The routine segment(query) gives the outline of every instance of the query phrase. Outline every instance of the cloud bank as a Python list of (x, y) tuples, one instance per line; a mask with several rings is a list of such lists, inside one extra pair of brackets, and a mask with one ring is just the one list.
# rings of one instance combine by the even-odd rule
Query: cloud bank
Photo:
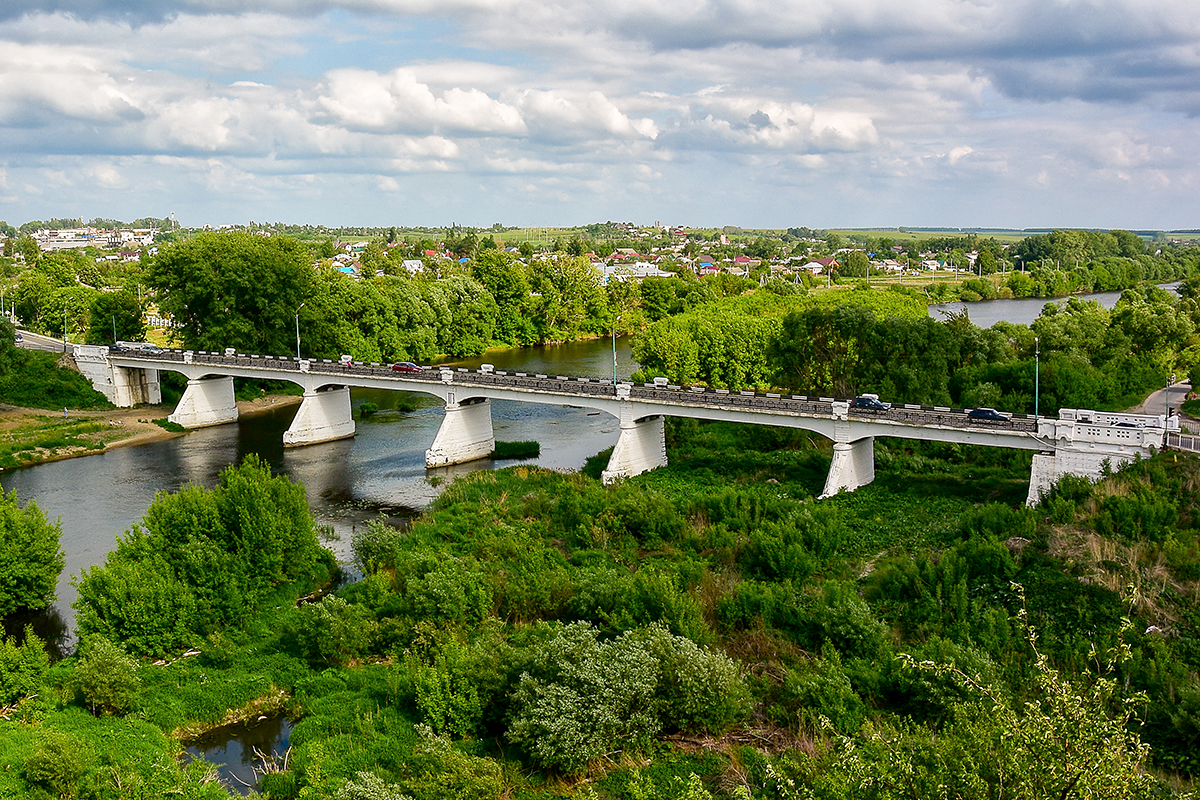
[(40, 216), (137, 216), (175, 212), (190, 222), (218, 222), (256, 218), (378, 224), (563, 224), (605, 219), (748, 225), (919, 225), (1199, 227), (1191, 198), (1200, 175), (1200, 6), (1177, 0), (910, 0), (679, 0), (675, 2), (561, 0), (368, 0), (292, 2), (44, 0), (0, 9), (0, 216), (19, 221)]

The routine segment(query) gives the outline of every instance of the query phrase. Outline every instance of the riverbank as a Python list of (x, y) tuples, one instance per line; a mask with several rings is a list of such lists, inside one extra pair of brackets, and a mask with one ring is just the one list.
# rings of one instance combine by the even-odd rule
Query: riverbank
[[(69, 409), (65, 413), (0, 404), (0, 472), (38, 464), (99, 454), (120, 447), (140, 445), (182, 436), (183, 432), (169, 431), (154, 422), (166, 418), (173, 410), (172, 406), (160, 405), (98, 411)], [(270, 395), (247, 401), (238, 401), (239, 416), (250, 418), (300, 403), (302, 397), (287, 395)]]

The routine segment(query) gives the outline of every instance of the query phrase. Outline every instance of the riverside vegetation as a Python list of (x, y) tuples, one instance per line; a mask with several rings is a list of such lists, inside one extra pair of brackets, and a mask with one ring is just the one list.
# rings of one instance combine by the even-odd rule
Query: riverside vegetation
[(680, 421), (668, 425), (671, 466), (608, 488), (598, 482), (603, 453), (576, 475), (519, 467), (461, 477), (407, 530), (374, 523), (356, 533), (351, 550), (363, 578), (330, 594), (312, 594), (334, 569), (305, 510), (303, 491), (252, 458), (224, 473), (217, 488), (161, 495), (106, 561), (78, 577), (79, 652), (52, 665), (31, 631), (0, 646), (0, 797), (225, 796), (204, 763), (179, 764), (180, 737), (265, 712), (294, 718), (291, 756), (265, 767), (258, 790), (273, 798), (873, 798), (934, 797), (1097, 798), (1178, 796), (1200, 764), (1200, 517), (1197, 506), (1200, 459), (1166, 453), (1093, 483), (1068, 478), (1035, 511), (1019, 507), (1030, 465), (1027, 454), (943, 445), (877, 442), (878, 480), (856, 492), (817, 503), (830, 450), (802, 432)]

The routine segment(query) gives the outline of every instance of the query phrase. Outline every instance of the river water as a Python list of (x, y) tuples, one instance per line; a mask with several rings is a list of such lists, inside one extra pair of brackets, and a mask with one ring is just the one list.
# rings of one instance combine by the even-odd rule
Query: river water
[[(474, 470), (510, 465), (519, 462), (487, 460), (427, 471), (423, 453), (431, 445), (443, 417), (441, 400), (428, 395), (369, 390), (352, 390), (352, 404), (356, 410), (367, 400), (381, 409), (366, 419), (357, 419), (354, 439), (284, 450), (281, 439), (298, 407), (293, 405), (233, 424), (197, 430), (179, 437), (140, 446), (117, 448), (103, 454), (39, 465), (0, 474), (0, 488), (17, 493), (20, 504), (33, 499), (49, 518), (60, 520), (66, 564), (58, 584), (58, 600), (51, 612), (31, 618), (39, 634), (60, 646), (69, 645), (63, 636), (73, 626), (75, 590), (70, 580), (88, 566), (102, 563), (118, 537), (140, 519), (158, 491), (175, 491), (185, 484), (214, 485), (221, 470), (252, 452), (306, 487), (311, 512), (320, 524), (330, 526), (339, 538), (329, 546), (344, 559), (355, 527), (382, 515), (393, 522), (413, 517), (436, 497), (444, 480)], [(585, 409), (501, 401), (492, 402), (493, 429), (497, 440), (541, 442), (541, 457), (520, 462), (556, 469), (579, 469), (589, 457), (615, 444), (619, 431), (614, 417)], [(612, 377), (614, 349), (610, 339), (495, 353), (458, 363), (468, 367), (490, 362), (500, 369), (536, 373)], [(618, 377), (627, 378), (635, 368), (627, 340), (617, 339)], [(27, 619), (7, 619), (5, 627), (18, 629)]]
[[(1029, 325), (1039, 316), (1047, 303), (1065, 304), (1068, 298), (1027, 298), (1017, 299), (983, 301), (970, 303), (954, 302), (930, 305), (928, 311), (932, 318), (942, 320), (950, 313), (958, 314), (965, 311), (973, 324), (983, 328), (988, 328), (1000, 321)], [(1110, 309), (1115, 306), (1123, 292), (1105, 292), (1076, 296), (1082, 300), (1098, 302), (1103, 308)], [(1179, 285), (1178, 283), (1160, 284), (1163, 289), (1172, 290)]]

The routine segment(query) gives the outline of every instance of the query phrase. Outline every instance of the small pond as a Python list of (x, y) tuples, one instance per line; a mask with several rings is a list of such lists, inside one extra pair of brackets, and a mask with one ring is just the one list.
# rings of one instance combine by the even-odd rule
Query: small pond
[(202, 758), (217, 766), (221, 782), (229, 790), (245, 796), (257, 786), (258, 775), (254, 771), (263, 767), (262, 754), (272, 759), (282, 768), (285, 756), (290, 746), (290, 735), (294, 723), (281, 716), (259, 718), (251, 722), (223, 727), (205, 734), (183, 750), (185, 759)]

